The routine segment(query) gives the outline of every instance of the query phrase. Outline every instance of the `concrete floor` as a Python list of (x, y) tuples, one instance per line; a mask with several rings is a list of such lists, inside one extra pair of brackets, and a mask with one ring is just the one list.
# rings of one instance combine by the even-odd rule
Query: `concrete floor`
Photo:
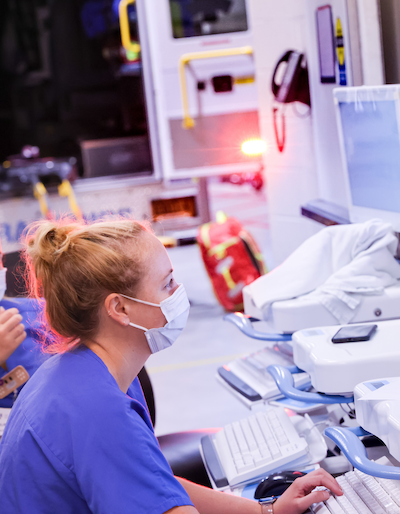
[[(221, 426), (251, 414), (247, 408), (215, 379), (217, 368), (240, 356), (257, 350), (264, 347), (265, 343), (248, 338), (232, 325), (223, 321), (224, 311), (215, 298), (211, 284), (202, 261), (199, 248), (195, 245), (170, 249), (169, 254), (174, 267), (177, 281), (184, 283), (191, 303), (191, 309), (186, 329), (172, 348), (151, 356), (146, 366), (152, 381), (155, 397), (157, 419), (155, 428), (158, 435), (181, 431)], [(210, 204), (214, 219), (216, 210), (223, 210), (226, 214), (236, 216), (253, 235), (260, 247), (269, 268), (273, 266), (268, 237), (268, 220), (266, 199), (264, 192), (257, 192), (249, 186), (240, 186), (212, 181), (209, 185)]]

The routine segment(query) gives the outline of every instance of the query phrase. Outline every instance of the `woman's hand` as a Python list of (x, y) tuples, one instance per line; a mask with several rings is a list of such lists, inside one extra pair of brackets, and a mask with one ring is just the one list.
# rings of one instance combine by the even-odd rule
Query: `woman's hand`
[(335, 479), (323, 469), (319, 469), (297, 479), (293, 483), (274, 504), (273, 509), (274, 514), (302, 514), (314, 503), (321, 502), (329, 498), (329, 491), (319, 491), (311, 492), (318, 486), (324, 486), (340, 497), (343, 493), (341, 488)]
[(4, 362), (24, 340), (26, 336), (25, 327), (21, 322), (23, 317), (19, 313), (18, 309), (14, 308), (6, 310), (2, 307), (0, 307), (0, 363)]

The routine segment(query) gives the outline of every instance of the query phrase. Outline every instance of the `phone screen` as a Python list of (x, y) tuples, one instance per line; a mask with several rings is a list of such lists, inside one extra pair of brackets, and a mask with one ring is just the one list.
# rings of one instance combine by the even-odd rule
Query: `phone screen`
[(349, 326), (343, 327), (332, 337), (332, 342), (336, 344), (338, 343), (355, 342), (368, 341), (376, 331), (378, 325), (358, 325), (354, 326), (350, 325)]
[(320, 69), (320, 77), (321, 83), (336, 83), (336, 62), (335, 55), (334, 34), (332, 16), (332, 10), (330, 5), (326, 5), (318, 8), (316, 12), (317, 33)]

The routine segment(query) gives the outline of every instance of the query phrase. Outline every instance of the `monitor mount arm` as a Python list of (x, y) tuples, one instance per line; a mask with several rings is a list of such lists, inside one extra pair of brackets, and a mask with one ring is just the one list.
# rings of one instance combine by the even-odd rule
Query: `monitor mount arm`
[(260, 340), (277, 342), (282, 341), (291, 341), (292, 337), (290, 334), (284, 334), (268, 333), (259, 331), (253, 328), (252, 322), (261, 321), (259, 320), (248, 316), (240, 312), (226, 314), (223, 319), (233, 324), (243, 333), (247, 336), (251, 338)]
[(304, 372), (295, 366), (287, 367), (276, 365), (271, 365), (266, 368), (274, 379), (281, 393), (287, 397), (298, 401), (310, 403), (329, 404), (333, 404), (354, 403), (354, 397), (352, 396), (347, 397), (339, 395), (327, 395), (320, 393), (312, 393), (299, 390), (294, 385), (293, 373), (297, 373)]

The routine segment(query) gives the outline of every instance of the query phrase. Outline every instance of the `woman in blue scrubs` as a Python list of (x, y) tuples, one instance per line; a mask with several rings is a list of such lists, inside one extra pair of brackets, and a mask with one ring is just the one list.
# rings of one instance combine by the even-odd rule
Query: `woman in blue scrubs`
[[(0, 511), (16, 514), (126, 514), (157, 513), (190, 514), (200, 513), (260, 514), (262, 508), (255, 502), (214, 491), (175, 477), (158, 446), (137, 376), (150, 354), (171, 346), (185, 326), (189, 305), (184, 288), (175, 282), (170, 261), (162, 244), (141, 224), (128, 220), (90, 224), (45, 221), (32, 226), (27, 236), (27, 263), (31, 276), (32, 291), (46, 299), (46, 318), (56, 337), (45, 349), (55, 354), (44, 363), (24, 387), (13, 408), (0, 445)], [(313, 503), (325, 499), (328, 492), (311, 492), (317, 485), (323, 485), (340, 495), (340, 488), (334, 479), (322, 470), (296, 481), (273, 506), (274, 514), (300, 514)]]

